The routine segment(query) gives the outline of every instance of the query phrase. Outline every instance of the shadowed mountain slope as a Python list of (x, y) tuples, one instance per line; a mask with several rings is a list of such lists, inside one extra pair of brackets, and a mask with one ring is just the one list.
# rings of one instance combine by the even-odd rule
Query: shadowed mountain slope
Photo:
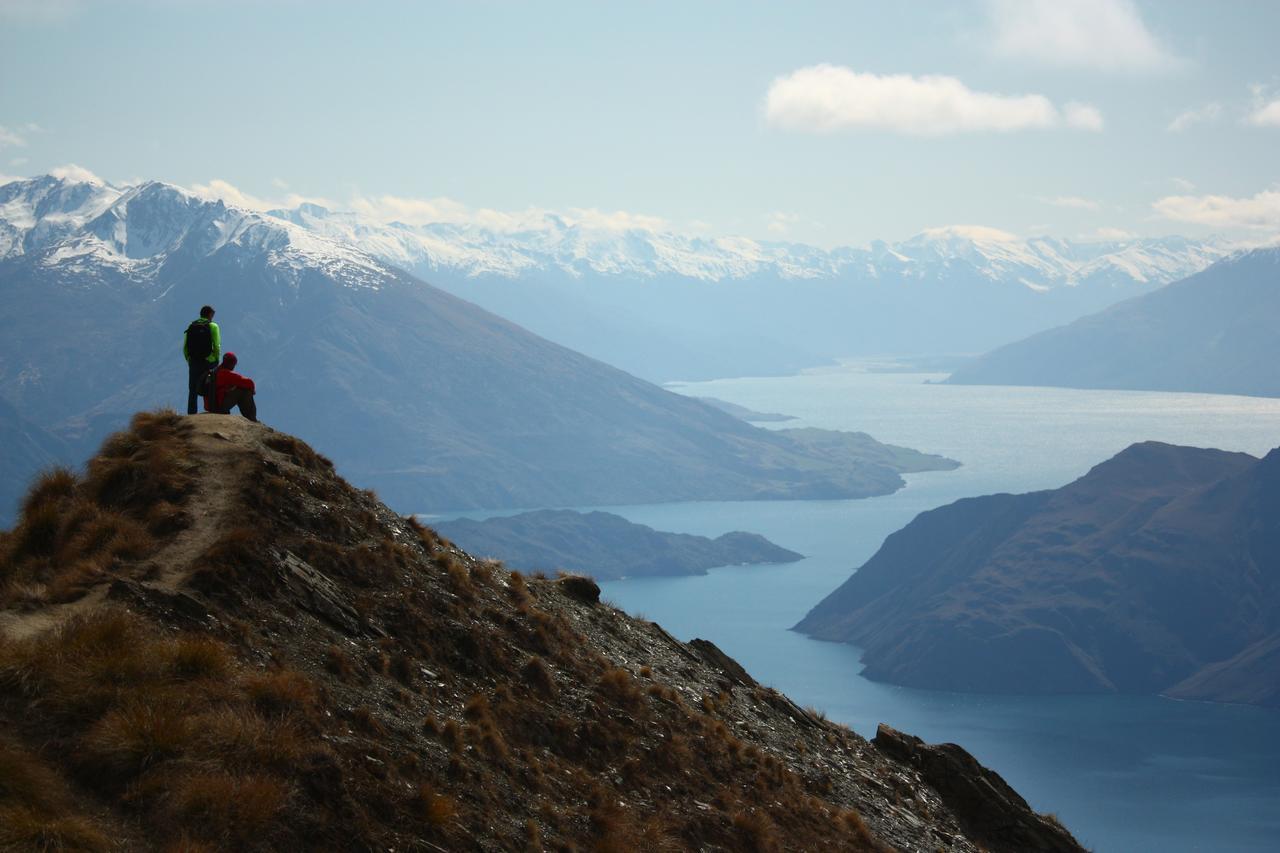
[(1280, 341), (1275, 332), (1280, 320), (1280, 249), (1259, 249), (1221, 261), (1198, 274), (1071, 323), (996, 349), (956, 371), (948, 381), (959, 384), (991, 384), (1199, 392), (1280, 397)]
[(1280, 461), (1280, 449), (1259, 460), (1245, 454), (1148, 443), (1134, 445), (1062, 489), (1018, 495), (997, 495), (963, 500), (923, 514), (887, 539), (878, 553), (795, 627), (816, 637), (853, 643), (863, 649), (868, 677), (912, 686), (980, 692), (1045, 693), (1097, 692), (1164, 693), (1189, 698), (1280, 705)]
[(60, 230), (39, 230), (41, 206), (74, 190), (66, 181), (46, 178), (0, 186), (7, 211), (28, 205), (27, 229), (0, 263), (7, 310), (0, 317), (0, 395), (25, 416), (86, 449), (138, 409), (186, 399), (186, 367), (180, 356), (181, 334), (203, 302), (216, 305), (225, 348), (238, 353), (241, 372), (256, 380), (261, 418), (309, 440), (337, 459), (343, 470), (378, 488), (386, 499), (407, 510), (621, 504), (682, 500), (858, 497), (892, 492), (902, 485), (900, 471), (954, 466), (951, 461), (883, 446), (861, 434), (767, 431), (561, 347), (356, 251), (270, 217), (196, 198), (172, 186), (150, 182), (124, 191), (101, 187)]
[(143, 850), (651, 850), (906, 849), (1079, 851), (1071, 837), (955, 746), (930, 747), (886, 729), (874, 745), (760, 685), (708, 641), (678, 642), (655, 624), (632, 618), (602, 603), (589, 578), (530, 579), (469, 555), (337, 477), (330, 462), (290, 436), (233, 416), (160, 413), (137, 415), (130, 430), (110, 438), (81, 475), (50, 471), (27, 496), (18, 526), (0, 535), (0, 844), (13, 849)]

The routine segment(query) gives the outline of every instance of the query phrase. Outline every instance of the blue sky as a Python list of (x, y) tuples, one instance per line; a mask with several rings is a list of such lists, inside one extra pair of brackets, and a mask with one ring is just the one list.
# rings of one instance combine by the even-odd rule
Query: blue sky
[(901, 239), (928, 227), (971, 223), (1025, 235), (1275, 234), (1280, 231), (1280, 69), (1276, 49), (1280, 4), (1109, 0), (983, 0), (967, 3), (737, 2), (625, 3), (381, 2), (0, 0), (0, 174), (23, 176), (74, 163), (112, 181), (159, 178), (257, 205), (317, 198), (384, 218), (504, 221), (534, 210), (572, 211), (609, 223), (837, 245)]

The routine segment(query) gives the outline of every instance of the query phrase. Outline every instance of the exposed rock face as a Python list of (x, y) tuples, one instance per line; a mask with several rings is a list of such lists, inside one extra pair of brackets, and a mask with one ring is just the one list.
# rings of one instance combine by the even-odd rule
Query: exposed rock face
[(1274, 331), (1280, 319), (1280, 249), (1259, 249), (1218, 263), (1195, 275), (1071, 323), (998, 348), (956, 371), (948, 381), (959, 384), (993, 384), (1200, 392), (1280, 397), (1280, 343)]
[(864, 649), (867, 676), (906, 685), (977, 692), (1054, 693), (1083, 692), (1167, 693), (1190, 698), (1277, 704), (1280, 663), (1280, 449), (1259, 460), (1244, 454), (1149, 443), (1136, 444), (1062, 489), (1019, 495), (998, 495), (968, 499), (922, 514), (888, 539), (874, 557), (803, 619), (797, 629), (821, 638), (854, 643)]
[[(680, 643), (654, 623), (633, 619), (601, 602), (590, 578), (530, 579), (469, 555), (336, 477), (329, 461), (287, 435), (233, 416), (137, 418), (134, 430), (111, 440), (80, 480), (68, 473), (41, 481), (14, 531), (0, 534), (0, 633), (0, 838), (18, 848), (165, 850), (200, 845), (213, 849), (592, 850), (1025, 850), (994, 838), (979, 843), (917, 763), (899, 760), (760, 684), (710, 642)], [(131, 532), (134, 541), (101, 543), (78, 534), (83, 523)], [(970, 810), (1018, 808), (1002, 790), (1000, 804), (966, 803)], [(110, 565), (84, 566), (99, 547), (113, 549)]]
[(705, 574), (708, 569), (720, 566), (753, 563), (789, 563), (804, 556), (782, 548), (755, 534), (732, 532), (713, 539), (701, 536), (661, 532), (606, 512), (581, 513), (569, 510), (542, 510), (480, 521), (460, 519), (435, 525), (437, 530), (470, 552), (498, 558), (516, 569), (527, 570), (586, 572), (601, 580), (629, 577)]
[(873, 743), (876, 748), (895, 759), (918, 768), (922, 776), (954, 811), (972, 838), (994, 848), (1061, 853), (1078, 850), (1079, 844), (1063, 827), (1034, 813), (1024, 799), (996, 773), (984, 767), (962, 748), (952, 743), (929, 745), (916, 737), (902, 733), (885, 724), (879, 724)]

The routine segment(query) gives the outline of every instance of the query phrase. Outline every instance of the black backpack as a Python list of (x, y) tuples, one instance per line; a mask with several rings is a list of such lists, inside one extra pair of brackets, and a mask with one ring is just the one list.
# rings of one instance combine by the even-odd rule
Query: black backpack
[(213, 350), (212, 335), (209, 322), (193, 321), (186, 330), (186, 338), (188, 361), (206, 360)]
[(206, 397), (211, 401), (215, 399), (216, 391), (216, 379), (217, 367), (212, 367), (204, 373), (199, 382), (198, 389), (200, 396)]

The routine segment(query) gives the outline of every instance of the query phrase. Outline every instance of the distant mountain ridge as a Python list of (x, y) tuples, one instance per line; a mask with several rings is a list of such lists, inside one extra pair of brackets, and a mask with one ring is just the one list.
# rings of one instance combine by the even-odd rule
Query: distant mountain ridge
[(903, 471), (954, 467), (955, 462), (881, 444), (863, 434), (764, 430), (547, 341), (359, 251), (275, 218), (201, 198), (171, 185), (152, 181), (128, 189), (48, 176), (0, 186), (5, 255), (0, 264), (7, 309), (0, 317), (0, 397), (28, 420), (68, 441), (72, 451), (91, 444), (137, 409), (185, 401), (186, 375), (179, 348), (182, 331), (203, 302), (215, 303), (226, 349), (239, 352), (241, 371), (256, 380), (263, 420), (302, 434), (405, 510), (592, 505), (690, 500), (868, 496), (901, 488)]
[(466, 224), (384, 224), (354, 213), (303, 205), (271, 213), (303, 228), (360, 247), (383, 262), (401, 267), (550, 339), (654, 381), (786, 374), (850, 356), (971, 354), (1078, 317), (1198, 271), (1232, 250), (1224, 241), (1170, 238), (1113, 242), (1075, 242), (1047, 237), (1022, 240), (987, 227), (934, 228), (905, 241), (825, 250), (801, 244), (731, 237), (709, 238), (639, 229), (613, 230), (550, 215), (517, 231), (502, 231)]
[(644, 278), (675, 276), (710, 282), (746, 279), (769, 275), (785, 279), (825, 279), (845, 277), (926, 278), (951, 264), (967, 264), (991, 281), (1016, 281), (1034, 289), (1086, 284), (1163, 283), (1194, 273), (1229, 252), (1222, 241), (1174, 237), (1082, 242), (1048, 237), (1020, 239), (995, 229), (963, 226), (929, 229), (907, 240), (892, 243), (877, 240), (865, 248), (841, 247), (829, 250), (795, 242), (754, 240), (742, 237), (703, 237), (639, 228), (620, 230), (575, 222), (549, 213), (536, 226), (509, 232), (470, 224), (437, 223), (414, 225), (396, 222), (385, 224), (351, 211), (335, 211), (310, 202), (292, 208), (269, 210), (270, 215), (349, 244), (405, 269), (429, 272), (453, 271), (472, 277), (496, 275), (511, 279), (554, 272)]
[(865, 673), (871, 678), (931, 689), (1010, 693), (1161, 693), (1186, 698), (1280, 706), (1280, 448), (1260, 460), (1246, 454), (1145, 442), (1131, 447), (1060, 489), (1016, 495), (1001, 494), (963, 500), (922, 514), (888, 538), (877, 553), (795, 627), (817, 638), (853, 643), (864, 650)]
[(1262, 248), (1222, 260), (1198, 274), (1071, 323), (998, 348), (957, 370), (948, 381), (955, 384), (1002, 384), (1199, 392), (1280, 397), (1280, 340), (1274, 332), (1280, 323), (1280, 248)]

